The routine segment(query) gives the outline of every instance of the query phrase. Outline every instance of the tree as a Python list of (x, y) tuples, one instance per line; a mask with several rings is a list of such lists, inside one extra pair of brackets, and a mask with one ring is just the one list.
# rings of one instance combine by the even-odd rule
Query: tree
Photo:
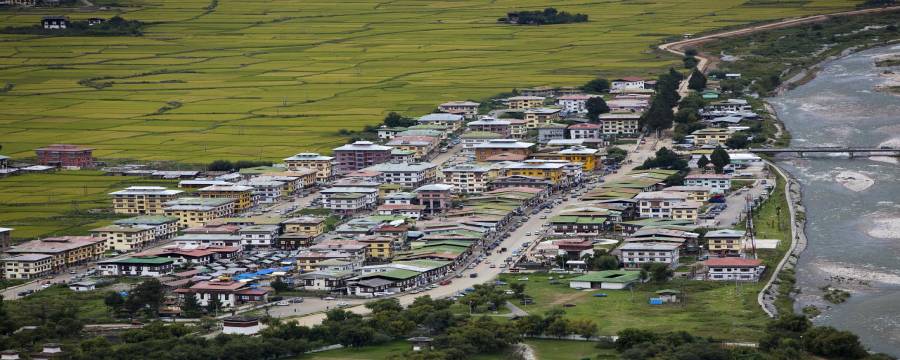
[(516, 298), (522, 298), (524, 297), (525, 287), (525, 283), (519, 282), (515, 282), (517, 283), (512, 283), (509, 285), (510, 289), (514, 292)]
[(627, 156), (627, 151), (623, 149), (616, 147), (611, 147), (607, 149), (607, 159), (617, 163), (623, 161)]
[(858, 336), (850, 332), (845, 331), (841, 331), (831, 327), (815, 327), (804, 334), (802, 339), (803, 347), (808, 351), (814, 354), (830, 358), (853, 359), (861, 359), (868, 355), (865, 349), (860, 342)]
[(615, 256), (609, 255), (602, 255), (594, 259), (595, 268), (599, 270), (615, 270), (619, 268), (619, 264), (618, 260)]
[(618, 337), (615, 342), (616, 344), (616, 348), (619, 352), (630, 349), (635, 346), (641, 344), (653, 342), (658, 338), (656, 334), (650, 331), (629, 328), (618, 332)]
[(286, 283), (283, 281), (281, 277), (277, 277), (270, 285), (275, 291), (277, 293), (279, 293), (290, 290), (290, 286)]
[(600, 114), (607, 113), (611, 110), (610, 109), (602, 97), (596, 96), (597, 97), (592, 97), (586, 101), (585, 105), (587, 112), (588, 119), (591, 121), (597, 121)]
[(218, 296), (214, 296), (209, 300), (207, 301), (206, 310), (208, 314), (211, 314), (216, 315), (223, 307), (223, 303), (219, 300)]
[(710, 162), (710, 160), (706, 157), (705, 153), (704, 156), (703, 154), (699, 160), (698, 158), (697, 167), (701, 169), (705, 168)]
[(16, 328), (15, 324), (9, 315), (6, 309), (6, 304), (3, 299), (3, 295), (0, 295), (0, 335), (8, 335), (12, 333)]
[(554, 336), (560, 338), (565, 336), (569, 334), (569, 327), (568, 321), (561, 317), (559, 317), (552, 320), (547, 327), (545, 332), (549, 335)]
[(720, 173), (723, 171), (724, 167), (730, 164), (730, 157), (726, 151), (720, 146), (717, 146), (713, 151), (710, 157), (710, 162), (714, 165), (716, 173)]
[(569, 327), (571, 332), (579, 335), (586, 339), (589, 339), (597, 334), (598, 330), (597, 326), (593, 321), (585, 319), (578, 319), (570, 321)]
[(104, 298), (104, 304), (108, 307), (111, 312), (116, 313), (121, 310), (125, 303), (125, 299), (121, 295), (120, 293), (114, 291), (110, 291)]
[(646, 159), (642, 165), (637, 168), (640, 169), (644, 169), (659, 168), (666, 169), (683, 170), (687, 169), (687, 162), (680, 157), (677, 153), (665, 147), (661, 147), (655, 154), (655, 157)]
[(395, 112), (390, 112), (384, 119), (383, 124), (389, 127), (407, 127), (412, 126), (416, 124), (416, 120), (414, 119), (407, 118)]
[(687, 86), (691, 89), (699, 92), (704, 90), (707, 83), (707, 79), (705, 75), (697, 69), (695, 68), (692, 72), (690, 79)]
[(733, 149), (743, 149), (748, 147), (750, 143), (747, 134), (742, 132), (738, 132), (733, 134), (730, 138), (726, 140), (725, 144), (728, 148)]
[(216, 160), (207, 165), (207, 170), (212, 171), (230, 171), (234, 169), (233, 165), (230, 161), (226, 160)]
[(181, 308), (181, 316), (188, 318), (196, 318), (202, 316), (202, 308), (196, 298), (193, 294), (186, 294), (182, 303)]
[(137, 285), (131, 292), (125, 302), (125, 306), (133, 313), (142, 308), (146, 308), (150, 311), (150, 315), (154, 317), (158, 315), (158, 311), (164, 299), (164, 291), (163, 286), (156, 278), (151, 278)]
[(669, 279), (673, 275), (673, 271), (666, 264), (662, 263), (655, 263), (643, 263), (641, 267), (643, 271), (644, 270), (649, 274), (651, 279), (655, 282), (663, 282)]
[(610, 87), (610, 83), (607, 79), (603, 78), (597, 78), (592, 80), (591, 80), (581, 86), (582, 90), (589, 93), (604, 93), (609, 91)]

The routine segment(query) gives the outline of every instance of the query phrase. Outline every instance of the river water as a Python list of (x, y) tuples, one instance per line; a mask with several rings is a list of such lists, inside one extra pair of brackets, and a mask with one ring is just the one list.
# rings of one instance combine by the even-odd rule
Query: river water
[[(801, 291), (797, 298), (797, 310), (812, 303), (824, 311), (813, 322), (855, 332), (871, 350), (900, 356), (900, 167), (895, 158), (864, 158), (850, 159), (845, 155), (830, 154), (804, 158), (784, 157), (777, 162), (802, 183), (804, 204), (807, 208), (807, 224), (808, 248), (800, 257), (797, 272), (797, 284)], [(886, 79), (880, 72), (888, 69), (875, 67), (873, 57), (900, 52), (900, 46), (871, 49), (825, 63), (816, 79), (769, 101), (793, 136), (792, 146), (892, 146), (900, 148), (900, 97), (873, 90), (876, 85), (885, 83)], [(844, 303), (836, 305), (823, 301), (820, 288), (827, 285), (847, 290), (853, 295)], [(900, 73), (900, 68), (889, 69)]]

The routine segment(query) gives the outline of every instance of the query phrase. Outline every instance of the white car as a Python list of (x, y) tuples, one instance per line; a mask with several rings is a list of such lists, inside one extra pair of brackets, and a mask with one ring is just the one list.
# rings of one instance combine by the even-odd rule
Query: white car
[(339, 307), (341, 307), (341, 308), (350, 306), (351, 305), (345, 302), (340, 302), (336, 305)]
[(330, 296), (326, 297), (325, 296), (324, 300), (331, 301), (335, 300), (335, 298)]
[(276, 305), (281, 306), (289, 306), (289, 302), (287, 301), (282, 300), (277, 302)]

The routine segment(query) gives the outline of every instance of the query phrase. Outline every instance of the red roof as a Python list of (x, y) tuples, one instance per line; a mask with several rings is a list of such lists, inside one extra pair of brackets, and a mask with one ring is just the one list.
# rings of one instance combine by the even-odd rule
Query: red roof
[(761, 265), (763, 261), (756, 259), (750, 259), (731, 257), (724, 257), (722, 258), (711, 258), (703, 262), (707, 267), (757, 267)]
[(190, 287), (191, 292), (202, 291), (221, 291), (232, 292), (236, 291), (245, 285), (244, 283), (236, 281), (205, 281), (196, 284)]
[(258, 288), (252, 288), (250, 289), (245, 289), (235, 292), (235, 294), (242, 295), (264, 295), (268, 293), (268, 291)]
[(377, 210), (425, 210), (425, 205), (406, 204), (386, 204), (378, 206)]

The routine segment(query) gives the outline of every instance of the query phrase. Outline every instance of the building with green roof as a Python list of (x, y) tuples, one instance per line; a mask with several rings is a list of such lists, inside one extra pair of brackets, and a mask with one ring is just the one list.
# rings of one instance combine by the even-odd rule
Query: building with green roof
[(604, 271), (591, 271), (586, 274), (569, 280), (569, 287), (575, 289), (625, 289), (640, 281), (640, 272), (636, 271), (618, 270), (606, 270)]

